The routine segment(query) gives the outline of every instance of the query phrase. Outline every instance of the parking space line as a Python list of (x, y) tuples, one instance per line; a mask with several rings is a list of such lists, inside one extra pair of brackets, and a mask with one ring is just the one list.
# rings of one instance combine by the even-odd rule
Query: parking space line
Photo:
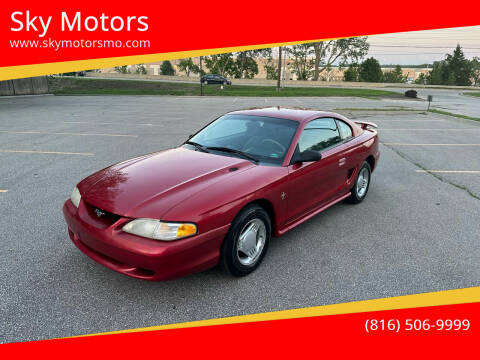
[(66, 121), (62, 123), (69, 124), (78, 124), (97, 125), (111, 125), (130, 126), (165, 126), (165, 124), (161, 124), (143, 123), (105, 123), (85, 122), (77, 122), (73, 121), (69, 122)]
[(0, 193), (5, 193), (9, 191), (7, 190), (1, 190), (0, 188)]
[(405, 120), (387, 119), (376, 119), (372, 121), (378, 122), (382, 121), (387, 122), (395, 122), (399, 123), (412, 122), (446, 122), (450, 120), (445, 119), (427, 119), (415, 120), (411, 119)]
[(382, 142), (383, 145), (400, 146), (452, 146), (467, 147), (471, 146), (475, 147), (476, 146), (480, 146), (480, 144), (461, 144), (443, 143), (445, 144), (437, 143), (390, 143)]
[(138, 137), (137, 135), (123, 134), (114, 134), (92, 133), (81, 133), (59, 132), (53, 132), (31, 131), (16, 131), (4, 130), (0, 130), (0, 133), (17, 134), (28, 134), (57, 135), (61, 135), (82, 136), (96, 136), (117, 137)]
[(416, 172), (421, 173), (447, 173), (466, 174), (480, 174), (480, 170), (416, 170)]
[(88, 156), (92, 156), (95, 154), (91, 153), (70, 152), (65, 152), (47, 151), (27, 150), (10, 150), (0, 149), (0, 152), (7, 153), (25, 153), (40, 154), (44, 154), (65, 155), (71, 155)]

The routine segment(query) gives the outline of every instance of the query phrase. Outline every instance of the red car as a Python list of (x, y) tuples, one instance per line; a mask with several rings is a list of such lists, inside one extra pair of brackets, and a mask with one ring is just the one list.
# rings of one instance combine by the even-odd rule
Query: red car
[(177, 148), (138, 157), (103, 169), (81, 181), (63, 207), (69, 235), (76, 246), (87, 255), (104, 266), (129, 276), (151, 280), (165, 280), (204, 270), (219, 264), (234, 276), (242, 276), (250, 273), (258, 267), (265, 255), (272, 236), (279, 236), (334, 204), (346, 199), (353, 203), (360, 203), (367, 194), (372, 173), (379, 159), (379, 148), (375, 123), (353, 122), (339, 114), (303, 109), (277, 108), (264, 108), (231, 112), (213, 121)]

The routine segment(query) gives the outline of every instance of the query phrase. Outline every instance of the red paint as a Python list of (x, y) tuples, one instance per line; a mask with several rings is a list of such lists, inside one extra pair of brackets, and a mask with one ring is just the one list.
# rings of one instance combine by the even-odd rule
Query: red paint
[[(282, 166), (255, 165), (247, 160), (178, 148), (143, 156), (114, 165), (89, 176), (77, 185), (82, 197), (78, 210), (68, 199), (63, 209), (72, 241), (86, 254), (98, 262), (114, 270), (130, 276), (152, 280), (165, 280), (204, 270), (215, 265), (219, 259), (221, 244), (233, 219), (244, 206), (255, 201), (268, 205), (272, 211), (273, 234), (278, 236), (348, 196), (360, 165), (371, 155), (374, 159), (374, 169), (379, 157), (377, 131), (364, 129), (339, 114), (309, 110), (277, 108), (242, 110), (236, 113), (291, 119), (300, 123)], [(335, 117), (348, 123), (353, 131), (353, 139), (323, 152), (321, 161), (289, 165), (302, 130), (309, 121), (321, 117)], [(186, 239), (169, 242), (148, 239), (126, 233), (121, 230), (122, 226), (132, 218), (153, 218), (165, 221), (192, 222), (198, 225), (198, 234)], [(110, 218), (100, 219), (94, 215), (94, 206), (118, 216)], [(283, 192), (287, 194), (284, 201), (281, 196)], [(235, 166), (238, 170), (228, 171)]]

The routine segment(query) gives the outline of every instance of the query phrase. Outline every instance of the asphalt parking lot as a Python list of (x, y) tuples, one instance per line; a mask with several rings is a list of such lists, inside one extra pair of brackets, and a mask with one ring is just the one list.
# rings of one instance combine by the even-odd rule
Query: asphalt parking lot
[[(38, 96), (34, 97), (0, 98), (0, 314), (0, 342), (34, 340), (294, 308), (475, 286), (480, 286), (480, 123), (424, 112), (426, 102), (411, 100), (376, 100), (352, 98), (220, 98), (127, 96)], [(352, 108), (390, 108), (407, 107), (418, 111), (338, 111), (348, 116), (379, 123), (382, 155), (366, 200), (358, 205), (338, 204), (272, 242), (268, 255), (257, 271), (245, 278), (232, 278), (215, 269), (169, 282), (153, 283), (129, 278), (102, 267), (81, 253), (69, 240), (60, 208), (78, 181), (96, 170), (125, 159), (178, 145), (190, 134), (222, 113), (241, 108), (270, 105), (303, 106), (325, 109)]]

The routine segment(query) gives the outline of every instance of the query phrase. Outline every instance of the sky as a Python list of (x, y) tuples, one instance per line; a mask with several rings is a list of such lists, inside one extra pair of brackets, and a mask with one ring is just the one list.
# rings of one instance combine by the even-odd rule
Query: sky
[(367, 57), (376, 57), (382, 65), (391, 64), (398, 64), (402, 65), (431, 63), (435, 61), (444, 59), (446, 53), (452, 53), (457, 44), (461, 45), (466, 57), (470, 59), (474, 56), (480, 57), (480, 26), (473, 27), (453, 28), (389, 34), (369, 36), (370, 49)]

